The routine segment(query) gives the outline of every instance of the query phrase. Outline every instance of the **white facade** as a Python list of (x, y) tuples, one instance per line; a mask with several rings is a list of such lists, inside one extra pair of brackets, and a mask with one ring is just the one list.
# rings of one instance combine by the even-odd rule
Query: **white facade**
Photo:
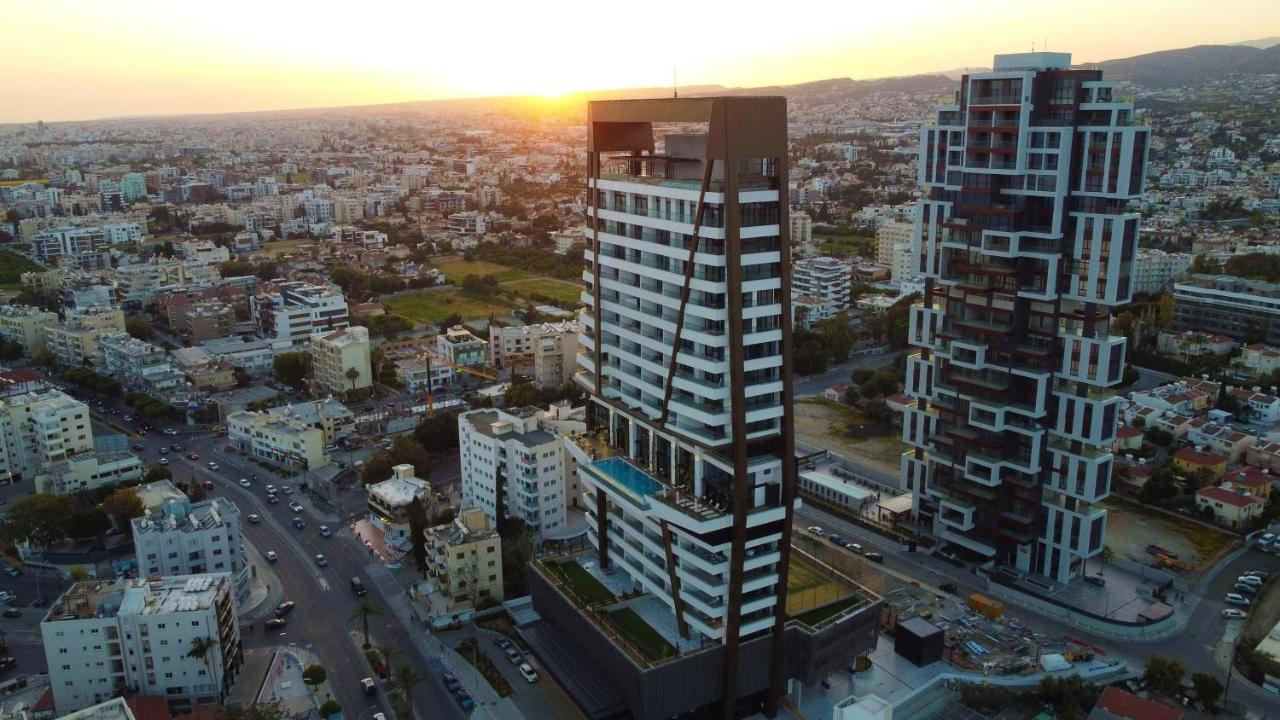
[(1139, 293), (1155, 294), (1172, 290), (1175, 282), (1186, 274), (1194, 258), (1190, 253), (1169, 253), (1156, 249), (1138, 249), (1133, 270), (1133, 292)]
[(346, 328), (349, 323), (348, 306), (342, 293), (338, 288), (313, 285), (298, 281), (284, 281), (265, 284), (252, 299), (251, 306), (253, 319), (264, 339), (288, 340), (296, 345), (307, 343), (312, 335)]
[(16, 480), (31, 480), (41, 469), (94, 450), (93, 436), (88, 406), (56, 389), (47, 389), (14, 396), (0, 401), (0, 434), (3, 444), (0, 454), (0, 476)]
[[(140, 694), (166, 696), (173, 711), (186, 711), (197, 704), (222, 704), (243, 661), (235, 599), (230, 577), (224, 573), (170, 577), (156, 581), (128, 579), (74, 583), (54, 604), (40, 625), (54, 703), (59, 715), (71, 712), (108, 700), (124, 688)], [(212, 640), (212, 646), (204, 657), (189, 657), (194, 642)]]
[(208, 573), (230, 573), (238, 598), (243, 599), (249, 590), (250, 574), (244, 555), (239, 509), (227, 499), (219, 497), (195, 503), (183, 496), (169, 501), (155, 511), (131, 520), (132, 532), (140, 575), (150, 578)]
[(830, 257), (817, 257), (793, 263), (792, 285), (794, 295), (816, 298), (838, 310), (848, 308), (851, 292), (851, 271), (848, 265), (841, 261)]
[(505, 515), (522, 518), (534, 533), (544, 535), (562, 530), (567, 520), (568, 491), (566, 485), (562, 444), (559, 439), (539, 426), (539, 410), (528, 407), (506, 410), (474, 410), (458, 415), (461, 464), (462, 505), (482, 508), (496, 527), (497, 517), (499, 475), (503, 482)]

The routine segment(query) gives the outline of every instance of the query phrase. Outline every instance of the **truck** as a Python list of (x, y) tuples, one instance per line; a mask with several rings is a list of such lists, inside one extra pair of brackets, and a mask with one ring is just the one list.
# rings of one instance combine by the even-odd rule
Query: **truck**
[(1004, 614), (1005, 609), (1002, 603), (998, 601), (977, 593), (972, 593), (968, 599), (967, 605), (971, 610), (988, 618), (994, 620), (1000, 617)]

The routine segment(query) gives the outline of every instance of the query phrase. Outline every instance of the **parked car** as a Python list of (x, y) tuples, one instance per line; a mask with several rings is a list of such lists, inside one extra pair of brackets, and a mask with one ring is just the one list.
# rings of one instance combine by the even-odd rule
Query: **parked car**
[(135, 443), (131, 446), (133, 451), (140, 452), (145, 450), (145, 446), (141, 443)]
[(285, 627), (287, 623), (286, 619), (281, 617), (273, 617), (264, 622), (264, 629), (269, 630), (281, 629)]
[(371, 695), (376, 694), (377, 684), (372, 677), (366, 677), (361, 680), (363, 691), (366, 695)]
[(1255, 595), (1257, 593), (1257, 589), (1253, 586), (1243, 583), (1237, 583), (1233, 586), (1232, 590), (1247, 597)]
[(293, 487), (288, 485), (283, 485), (285, 486), (281, 486), (281, 491), (285, 496), (291, 495), (294, 491)]
[(279, 504), (279, 498), (275, 495), (269, 495), (265, 498), (269, 504)]
[(160, 465), (168, 465), (169, 461), (167, 457), (161, 457), (158, 461), (159, 466)]
[(832, 543), (838, 546), (843, 547), (847, 546), (848, 544), (840, 535), (834, 534), (829, 536), (828, 535), (828, 540)]
[(163, 447), (158, 448), (158, 453), (163, 456), (163, 455), (167, 455), (169, 451), (169, 448), (165, 447), (161, 446)]
[(181, 452), (184, 450), (184, 446), (180, 444), (175, 443), (170, 445), (170, 449), (175, 452)]
[(265, 553), (265, 557), (269, 562), (273, 562), (277, 561), (278, 557), (277, 553), (274, 551), (268, 551)]
[(276, 487), (272, 484), (268, 484), (263, 488), (267, 494), (273, 494), (277, 491)]
[(1243, 583), (1255, 586), (1260, 586), (1264, 583), (1264, 579), (1255, 575), (1242, 575), (1237, 578), (1237, 583)]
[(1244, 573), (1245, 576), (1250, 576), (1259, 577), (1265, 580), (1265, 579), (1269, 577), (1269, 572), (1258, 570), (1251, 570)]
[(514, 665), (518, 665), (524, 662), (523, 656), (518, 651), (510, 647), (505, 649), (504, 650), (504, 654), (509, 661)]
[(1238, 593), (1228, 592), (1223, 601), (1228, 604), (1240, 606), (1250, 606), (1250, 601), (1246, 598)]
[(1259, 537), (1256, 543), (1259, 547), (1265, 547), (1271, 545), (1275, 541), (1276, 537), (1273, 533), (1265, 533)]
[(465, 690), (459, 688), (452, 694), (461, 708), (465, 711), (470, 711), (475, 707), (475, 703), (471, 696), (465, 692)]
[(1235, 608), (1224, 608), (1221, 613), (1223, 618), (1228, 619), (1240, 619), (1244, 618), (1248, 615), (1245, 611)]
[(261, 519), (258, 514), (249, 514), (248, 517), (249, 522), (255, 524), (259, 523)]
[(12, 577), (18, 577), (23, 574), (20, 569), (10, 565), (5, 565), (3, 568), (3, 572), (5, 576)]
[(323, 554), (315, 554), (315, 561), (318, 566), (323, 567), (327, 566), (328, 562), (326, 558)]
[(442, 683), (451, 694), (461, 688), (461, 684), (454, 674), (450, 672), (451, 673), (445, 673), (442, 677)]
[(821, 537), (824, 533), (823, 529), (819, 526), (809, 526), (807, 529), (808, 532), (816, 536)]
[(535, 683), (538, 679), (538, 673), (527, 663), (521, 663), (518, 668), (521, 674), (528, 683)]
[(295, 608), (296, 604), (294, 601), (283, 601), (275, 608), (274, 612), (276, 616), (284, 616), (290, 613)]
[(20, 608), (10, 607), (4, 610), (0, 615), (6, 618), (19, 618), (22, 614)]
[(505, 637), (497, 634), (493, 639), (494, 644), (501, 649), (505, 650), (512, 647), (512, 643)]
[(1084, 580), (1086, 582), (1099, 587), (1105, 587), (1105, 579), (1103, 576), (1096, 574), (1091, 575), (1085, 575)]
[(881, 553), (872, 551), (865, 553), (864, 557), (868, 560), (873, 562), (882, 563), (884, 562), (884, 557)]

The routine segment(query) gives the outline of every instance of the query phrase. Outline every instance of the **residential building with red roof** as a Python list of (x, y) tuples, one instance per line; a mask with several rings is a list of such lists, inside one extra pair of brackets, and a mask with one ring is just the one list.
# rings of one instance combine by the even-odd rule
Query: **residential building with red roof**
[(1212, 511), (1216, 521), (1224, 525), (1234, 528), (1245, 527), (1253, 518), (1262, 514), (1265, 504), (1263, 498), (1244, 492), (1222, 487), (1211, 486), (1199, 489), (1196, 493), (1196, 506), (1203, 513), (1206, 507)]

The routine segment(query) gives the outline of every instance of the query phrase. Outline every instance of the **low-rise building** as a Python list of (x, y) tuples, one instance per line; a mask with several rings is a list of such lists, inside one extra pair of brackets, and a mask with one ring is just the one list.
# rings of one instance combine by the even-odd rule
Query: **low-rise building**
[(453, 611), (499, 603), (504, 599), (501, 540), (485, 511), (479, 508), (463, 507), (452, 523), (431, 528), (426, 531), (426, 546), (428, 562), (442, 594), (449, 600), (448, 611)]
[(51, 607), (41, 623), (40, 636), (43, 642), (55, 707), (59, 714), (74, 712), (114, 697), (124, 688), (140, 694), (166, 696), (172, 712), (183, 712), (198, 704), (222, 704), (244, 662), (232, 580), (228, 574), (207, 574), (170, 577), (156, 580), (138, 579), (97, 580), (74, 583)]
[(415, 500), (421, 503), (426, 516), (430, 516), (433, 498), (431, 487), (428, 482), (415, 476), (413, 465), (400, 463), (392, 468), (393, 475), (389, 479), (366, 486), (367, 501), (371, 523), (383, 532), (386, 546), (406, 549), (409, 540), (410, 508)]
[(1173, 463), (1176, 468), (1190, 474), (1202, 472), (1209, 478), (1217, 478), (1225, 472), (1227, 463), (1227, 456), (1218, 453), (1208, 452), (1202, 448), (1184, 447), (1174, 453)]
[(1261, 343), (1253, 343), (1242, 348), (1241, 353), (1232, 363), (1232, 367), (1237, 373), (1250, 377), (1269, 376), (1280, 369), (1280, 347), (1271, 346)]
[(1199, 413), (1207, 410), (1216, 403), (1220, 390), (1220, 385), (1214, 382), (1192, 378), (1183, 378), (1177, 381), (1153, 388), (1145, 392), (1130, 392), (1129, 397), (1130, 401), (1138, 406), (1150, 407), (1158, 411), (1191, 414)]
[(571, 379), (576, 369), (577, 339), (582, 330), (580, 323), (570, 321), (506, 327), (490, 325), (489, 362), (496, 368), (510, 370), (514, 376), (530, 378), (538, 387), (558, 388)]
[(180, 325), (177, 329), (194, 343), (199, 343), (214, 339), (232, 336), (235, 332), (237, 319), (234, 307), (227, 303), (214, 300), (185, 304), (179, 317)]
[(352, 326), (326, 333), (312, 335), (310, 348), (314, 382), (317, 387), (334, 394), (370, 387), (373, 383), (369, 335), (366, 327)]
[(407, 393), (416, 394), (440, 391), (452, 385), (455, 378), (455, 372), (452, 366), (437, 360), (429, 353), (424, 353), (417, 357), (395, 360), (396, 375)]
[(1242, 528), (1247, 526), (1253, 518), (1260, 516), (1265, 506), (1265, 501), (1261, 498), (1243, 491), (1214, 486), (1197, 489), (1195, 497), (1197, 509), (1203, 512), (1211, 511), (1217, 523), (1234, 528)]
[[(217, 497), (195, 503), (173, 486), (175, 496), (168, 499), (158, 508), (150, 509), (146, 515), (131, 519), (131, 528), (140, 575), (152, 578), (207, 573), (230, 573), (239, 599), (246, 598), (250, 586), (251, 574), (244, 556), (240, 512), (234, 504), (225, 498)], [(160, 481), (172, 485), (171, 480)]]
[(458, 325), (449, 328), (436, 337), (436, 346), (435, 355), (454, 365), (473, 367), (482, 367), (487, 362), (487, 343), (462, 326)]
[(37, 469), (33, 478), (33, 486), (38, 493), (68, 494), (135, 481), (142, 477), (144, 470), (142, 460), (128, 451), (102, 452), (95, 450), (73, 454), (61, 460), (46, 464)]
[(1246, 450), (1257, 442), (1258, 437), (1203, 418), (1196, 418), (1191, 421), (1186, 437), (1188, 441), (1208, 451), (1226, 456), (1228, 464), (1234, 464), (1242, 458)]
[(118, 380), (126, 391), (140, 392), (161, 400), (175, 403), (187, 401), (186, 381), (182, 373), (175, 369), (167, 351), (156, 345), (133, 337), (125, 333), (113, 333), (99, 336), (97, 343), (98, 356), (97, 372)]
[(1161, 354), (1169, 356), (1185, 363), (1193, 358), (1206, 355), (1223, 356), (1230, 354), (1236, 346), (1236, 342), (1227, 336), (1198, 331), (1189, 330), (1179, 332), (1161, 331), (1157, 337), (1157, 348)]
[(356, 433), (355, 414), (341, 402), (331, 397), (318, 400), (299, 401), (268, 409), (267, 414), (283, 420), (293, 420), (318, 429), (322, 432), (325, 445), (330, 446)]
[(283, 418), (269, 413), (246, 410), (232, 413), (227, 416), (228, 441), (239, 451), (275, 464), (297, 469), (312, 470), (329, 465), (330, 460), (325, 448), (324, 433), (320, 429), (291, 418)]

